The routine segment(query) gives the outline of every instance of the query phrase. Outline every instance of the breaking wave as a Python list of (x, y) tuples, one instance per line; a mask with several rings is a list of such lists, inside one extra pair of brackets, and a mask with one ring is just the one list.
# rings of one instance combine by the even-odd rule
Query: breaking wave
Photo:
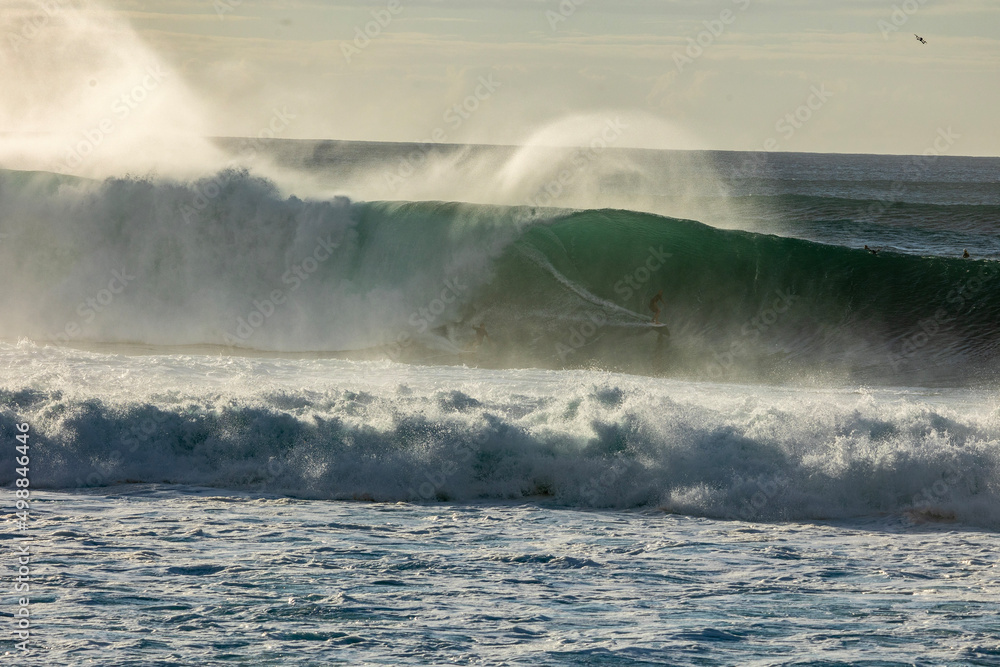
[[(876, 257), (858, 249), (763, 234), (713, 228), (698, 222), (620, 210), (567, 210), (435, 202), (354, 202), (344, 198), (309, 200), (283, 196), (271, 182), (239, 171), (191, 183), (122, 179), (93, 182), (48, 174), (0, 171), (0, 278), (4, 279), (2, 337), (77, 344), (134, 343), (163, 346), (214, 345), (244, 349), (503, 367), (594, 367), (654, 375), (713, 379), (782, 381), (805, 376), (908, 385), (973, 385), (993, 382), (997, 369), (1000, 305), (996, 262), (885, 252)], [(663, 290), (663, 328), (651, 326), (650, 300)]]
[[(149, 361), (84, 353), (57, 353), (21, 344), (17, 354), (39, 374), (30, 388), (9, 387), (0, 391), (0, 437), (13, 441), (18, 422), (30, 423), (33, 451), (45, 453), (32, 458), (32, 487), (62, 489), (130, 483), (185, 484), (314, 498), (396, 501), (544, 500), (573, 507), (656, 508), (693, 515), (754, 520), (819, 519), (888, 513), (998, 527), (999, 413), (971, 400), (895, 390), (849, 392), (722, 388), (587, 372), (466, 371), (445, 389), (401, 383), (399, 366), (373, 362), (260, 360), (236, 365), (228, 358), (165, 357)], [(14, 482), (13, 456), (0, 461), (0, 486)], [(260, 379), (253, 390), (242, 379), (248, 372)], [(300, 390), (274, 379), (291, 376)], [(89, 374), (102, 378), (96, 387), (84, 381)], [(42, 378), (61, 377), (51, 389)]]

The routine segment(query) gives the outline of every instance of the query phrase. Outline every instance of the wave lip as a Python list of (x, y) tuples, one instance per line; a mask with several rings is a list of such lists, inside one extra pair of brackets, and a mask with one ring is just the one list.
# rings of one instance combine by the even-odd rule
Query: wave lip
[[(994, 382), (998, 372), (1000, 299), (997, 262), (883, 252), (876, 257), (858, 249), (763, 234), (712, 228), (699, 222), (620, 210), (563, 210), (445, 203), (353, 202), (343, 198), (309, 201), (282, 195), (271, 182), (235, 171), (194, 184), (131, 179), (95, 182), (50, 175), (0, 172), (0, 209), (7, 238), (0, 245), (0, 276), (9, 287), (0, 297), (0, 338), (54, 341), (64, 344), (129, 343), (160, 346), (217, 345), (234, 351), (311, 352), (436, 364), (449, 363), (497, 367), (600, 368), (652, 375), (735, 381), (772, 382), (808, 377), (905, 386), (980, 385)], [(651, 302), (662, 290), (662, 328), (653, 328)]]

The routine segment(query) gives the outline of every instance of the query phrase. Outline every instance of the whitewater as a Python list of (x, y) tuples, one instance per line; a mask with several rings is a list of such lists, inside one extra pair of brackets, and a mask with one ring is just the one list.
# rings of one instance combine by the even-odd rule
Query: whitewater
[[(247, 664), (995, 664), (1000, 653), (994, 532), (1000, 527), (1000, 411), (997, 407), (1000, 160), (618, 150), (561, 191), (545, 185), (580, 153), (570, 149), (530, 149), (543, 166), (530, 183), (504, 173), (526, 158), (519, 148), (258, 141), (269, 169), (228, 167), (206, 176), (88, 176), (6, 169), (0, 175), (0, 436), (7, 442), (0, 468), (10, 546), (30, 535), (38, 664)], [(381, 178), (415, 151), (454, 176), (446, 186)], [(17, 435), (30, 434), (30, 522), (16, 530)], [(499, 164), (506, 165), (494, 190), (468, 184)], [(654, 327), (650, 299), (662, 290), (661, 327)], [(20, 656), (9, 634), (1, 650)]]

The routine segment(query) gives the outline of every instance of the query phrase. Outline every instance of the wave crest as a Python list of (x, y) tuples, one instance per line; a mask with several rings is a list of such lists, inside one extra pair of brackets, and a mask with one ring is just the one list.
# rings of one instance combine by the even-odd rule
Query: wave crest
[[(1000, 340), (995, 325), (1000, 317), (997, 263), (885, 253), (875, 257), (861, 250), (748, 232), (716, 229), (694, 221), (619, 210), (572, 211), (449, 203), (353, 202), (345, 198), (309, 200), (283, 196), (271, 182), (233, 170), (192, 184), (120, 178), (95, 183), (44, 174), (0, 172), (0, 209), (5, 237), (0, 245), (0, 276), (6, 284), (0, 336), (75, 343), (130, 342), (158, 345), (215, 345), (271, 351), (332, 353), (420, 362), (516, 367), (595, 367), (647, 374), (751, 381), (817, 377), (876, 383), (932, 385), (988, 383), (995, 378)], [(651, 299), (662, 289), (664, 329), (652, 327)]]

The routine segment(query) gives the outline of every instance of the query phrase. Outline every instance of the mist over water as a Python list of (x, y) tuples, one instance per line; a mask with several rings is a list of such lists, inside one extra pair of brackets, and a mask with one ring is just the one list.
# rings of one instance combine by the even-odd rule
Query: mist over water
[[(30, 610), (30, 644), (52, 664), (243, 664), (712, 664), (858, 664), (888, 656), (907, 664), (986, 664), (997, 654), (995, 562), (989, 536), (1000, 529), (1000, 159), (717, 151), (662, 110), (714, 101), (704, 115), (716, 123), (727, 114), (709, 74), (719, 61), (738, 75), (745, 38), (762, 15), (808, 16), (827, 7), (775, 14), (745, 2), (702, 24), (714, 55), (655, 78), (644, 109), (632, 92), (674, 37), (658, 33), (666, 15), (686, 25), (700, 3), (544, 3), (249, 3), (138, 3), (89, 0), (0, 0), (0, 445), (0, 487), (11, 489), (7, 541), (32, 591), (6, 608)], [(556, 87), (533, 100), (540, 70), (551, 67), (588, 85), (583, 96)], [(624, 25), (647, 14), (657, 19), (626, 40), (585, 27), (605, 15)], [(537, 11), (531, 41), (502, 44), (505, 21)], [(341, 136), (403, 136), (430, 117), (429, 142), (343, 141)], [(475, 77), (475, 120), (445, 105)], [(327, 61), (359, 15), (349, 68)], [(459, 57), (481, 29), (489, 64)], [(832, 86), (831, 117), (850, 107), (842, 80)], [(423, 114), (427, 103), (449, 108), (440, 119)], [(950, 46), (935, 36), (919, 53)], [(778, 63), (769, 32), (764, 60)], [(511, 132), (520, 117), (545, 119)]]
[[(93, 3), (61, 4), (28, 37), (23, 26), (38, 8), (8, 1), (3, 26), (25, 37), (4, 51), (2, 117), (10, 130), (0, 137), (0, 303), (0, 338), (17, 345), (10, 354), (34, 365), (40, 353), (58, 376), (70, 363), (45, 346), (83, 347), (94, 351), (185, 355), (205, 352), (257, 357), (292, 356), (303, 372), (309, 359), (333, 357), (413, 365), (399, 368), (582, 369), (695, 381), (828, 386), (993, 387), (1000, 361), (995, 228), (997, 163), (957, 158), (915, 168), (909, 158), (748, 154), (634, 148), (638, 145), (696, 149), (698, 140), (664, 120), (626, 111), (574, 114), (526, 132), (520, 145), (399, 144), (275, 139), (295, 122), (295, 111), (277, 107), (259, 137), (210, 138), (214, 111), (118, 17)], [(749, 487), (736, 480), (732, 499), (720, 501), (695, 485), (624, 501), (610, 496), (599, 503), (667, 502), (681, 511), (724, 515)], [(922, 416), (913, 441), (897, 413), (881, 415), (900, 457), (939, 430), (965, 433), (973, 419), (960, 410), (947, 421)], [(630, 440), (634, 416), (615, 413), (577, 433), (613, 449)], [(284, 423), (286, 405), (314, 405), (316, 395), (238, 398)], [(125, 423), (167, 408), (157, 393), (143, 399), (122, 398)], [(405, 453), (412, 444), (388, 423), (374, 442)], [(459, 497), (509, 492), (470, 481)], [(52, 437), (71, 449), (81, 442), (55, 423)], [(220, 409), (222, 399), (193, 393), (187, 399)], [(89, 393), (73, 391), (72, 412), (89, 405)], [(540, 471), (515, 482), (547, 488)], [(675, 484), (650, 472), (650, 489)], [(341, 497), (347, 487), (335, 484), (318, 493)], [(633, 442), (636, 461), (657, 457)], [(483, 400), (455, 398), (460, 413)], [(992, 441), (988, 424), (969, 443)], [(651, 302), (663, 295), (657, 328)], [(63, 397), (56, 391), (38, 404), (56, 405)], [(143, 479), (152, 474), (140, 465), (127, 474)], [(549, 447), (566, 433), (525, 447)], [(972, 249), (973, 257), (961, 259), (955, 244)], [(208, 433), (229, 427), (208, 419)], [(516, 412), (512, 395), (500, 411)], [(361, 483), (349, 493), (372, 495)], [(568, 489), (562, 501), (580, 502)]]
[[(4, 0), (0, 31), (9, 36), (0, 52), (4, 65), (0, 83), (5, 93), (0, 103), (0, 166), (9, 169), (53, 172), (97, 179), (129, 175), (191, 183), (229, 168), (246, 169), (277, 184), (285, 195), (324, 199), (340, 195), (362, 200), (442, 201), (577, 208), (618, 207), (702, 219), (693, 200), (691, 171), (698, 171), (701, 188), (722, 192), (722, 184), (711, 176), (711, 168), (698, 154), (677, 154), (654, 173), (623, 148), (645, 146), (689, 150), (699, 148), (700, 140), (666, 121), (641, 112), (610, 109), (603, 113), (571, 114), (539, 128), (526, 128), (519, 146), (486, 150), (450, 144), (416, 144), (389, 163), (356, 163), (333, 178), (313, 170), (276, 163), (264, 143), (293, 129), (297, 115), (286, 106), (277, 107), (256, 135), (244, 140), (212, 141), (210, 128), (226, 127), (224, 115), (209, 99), (200, 99), (186, 83), (183, 68), (168, 61), (142, 41), (124, 18), (92, 0), (61, 0), (38, 4), (24, 0)], [(733, 226), (735, 218), (716, 207), (717, 220)]]
[(129, 173), (165, 176), (188, 176), (221, 167), (224, 157), (205, 138), (209, 111), (187, 87), (179, 70), (142, 42), (127, 22), (98, 3), (85, 0), (55, 0), (45, 3), (3, 0), (0, 16), (0, 31), (6, 36), (0, 52), (0, 86), (5, 91), (0, 103), (0, 163), (7, 168), (48, 171), (99, 178)]
[[(319, 144), (273, 140), (295, 122), (295, 112), (278, 107), (258, 136), (241, 139), (210, 139), (208, 127), (219, 127), (219, 112), (185, 85), (183, 71), (144, 44), (124, 19), (96, 2), (55, 2), (45, 5), (7, 0), (0, 28), (12, 36), (3, 50), (0, 152), (3, 226), (10, 239), (0, 250), (7, 260), (2, 273), (16, 288), (5, 298), (8, 315), (0, 335), (63, 343), (128, 342), (164, 345), (204, 344), (268, 350), (345, 352), (399, 345), (400, 338), (420, 341), (414, 349), (457, 354), (469, 341), (427, 331), (467, 323), (486, 297), (477, 291), (495, 274), (494, 260), (508, 252), (527, 227), (549, 224), (571, 209), (624, 208), (698, 219), (727, 227), (741, 224), (726, 205), (725, 188), (701, 154), (680, 151), (651, 164), (627, 145), (696, 146), (697, 140), (661, 119), (635, 112), (575, 114), (526, 132), (522, 146), (371, 145), (322, 157)], [(420, 316), (450, 279), (463, 286), (446, 307), (429, 318)], [(381, 201), (460, 202), (488, 205), (399, 207), (356, 203)], [(506, 352), (504, 363), (516, 363), (520, 353)]]
[[(385, 146), (315, 161), (319, 145), (270, 139), (295, 121), (295, 113), (276, 108), (267, 129), (248, 139), (212, 139), (206, 129), (218, 125), (218, 112), (186, 86), (182, 72), (142, 42), (125, 20), (95, 2), (53, 3), (44, 7), (10, 0), (0, 26), (14, 36), (5, 48), (0, 115), (7, 130), (0, 138), (0, 208), (8, 241), (0, 247), (4, 278), (14, 287), (3, 300), (7, 314), (0, 335), (64, 344), (129, 343), (164, 345), (212, 345), (272, 351), (385, 354), (417, 361), (444, 354), (450, 362), (469, 349), (469, 329), (491, 311), (494, 331), (523, 316), (537, 317), (554, 304), (497, 309), (486, 301), (504, 303), (512, 286), (487, 286), (497, 273), (496, 260), (518, 261), (524, 231), (554, 223), (572, 210), (608, 207), (688, 215), (723, 225), (735, 224), (725, 205), (725, 189), (701, 154), (678, 152), (652, 166), (624, 147), (635, 143), (693, 145), (695, 140), (670, 124), (647, 115), (622, 112), (576, 114), (527, 132), (522, 147), (439, 145)], [(514, 347), (492, 357), (493, 364), (539, 363), (539, 354), (524, 355)], [(468, 202), (400, 206), (379, 201)], [(644, 318), (618, 306), (630, 322)], [(593, 286), (580, 284), (575, 292), (588, 295)]]

